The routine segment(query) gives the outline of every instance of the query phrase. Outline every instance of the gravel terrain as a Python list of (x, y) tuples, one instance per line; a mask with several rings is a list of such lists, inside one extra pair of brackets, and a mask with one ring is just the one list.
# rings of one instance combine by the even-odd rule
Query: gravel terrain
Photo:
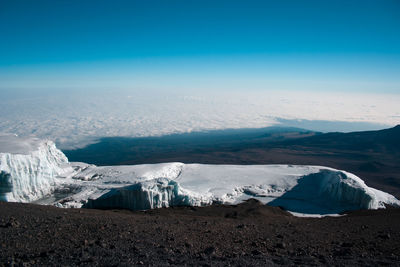
[(264, 206), (255, 200), (250, 200), (237, 206), (218, 205), (200, 208), (186, 207), (179, 207), (138, 212), (115, 210), (64, 209), (49, 206), (0, 202), (0, 266), (108, 266), (147, 265), (163, 266), (174, 265), (219, 266), (319, 265), (350, 266), (370, 266), (383, 265), (400, 266), (400, 209), (390, 208), (383, 210), (353, 212), (341, 217), (309, 218), (294, 217), (280, 208)]

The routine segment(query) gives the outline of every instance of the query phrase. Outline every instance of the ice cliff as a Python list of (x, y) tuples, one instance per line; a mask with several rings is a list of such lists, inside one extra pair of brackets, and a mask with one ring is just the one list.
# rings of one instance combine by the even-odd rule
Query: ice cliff
[(30, 202), (41, 198), (52, 193), (58, 183), (57, 178), (72, 170), (68, 164), (68, 160), (62, 152), (58, 150), (53, 142), (39, 140), (35, 138), (20, 138), (14, 135), (2, 135), (0, 138), (0, 201), (26, 202)]
[(176, 181), (163, 178), (159, 178), (145, 181), (121, 188), (115, 188), (95, 199), (89, 199), (87, 203), (83, 206), (89, 208), (122, 208), (134, 210), (142, 210), (174, 206), (203, 206), (212, 204), (212, 199), (195, 193), (184, 190)]
[(359, 177), (347, 172), (319, 166), (269, 165), (218, 165), (171, 163), (151, 164), (124, 166), (109, 166), (99, 167), (83, 163), (70, 163), (63, 153), (56, 148), (53, 142), (29, 138), (0, 135), (0, 201), (32, 202), (56, 205), (62, 207), (111, 208), (125, 208), (133, 210), (139, 210), (182, 205), (197, 206), (209, 205), (215, 203), (234, 204), (250, 198), (255, 198), (269, 205), (281, 206), (290, 211), (306, 214), (336, 214), (347, 210), (384, 208), (385, 204), (400, 205), (399, 201), (389, 194), (369, 187)]

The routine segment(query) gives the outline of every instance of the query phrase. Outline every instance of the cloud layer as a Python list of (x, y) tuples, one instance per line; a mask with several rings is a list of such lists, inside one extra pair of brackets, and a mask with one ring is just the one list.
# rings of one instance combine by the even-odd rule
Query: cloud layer
[(132, 137), (228, 128), (251, 128), (264, 127), (276, 124), (278, 118), (290, 120), (297, 119), (360, 122), (369, 122), (390, 125), (400, 124), (400, 96), (384, 94), (364, 94), (308, 92), (280, 92), (276, 91), (262, 92), (248, 92), (182, 93), (151, 92), (132, 90), (122, 90), (118, 91), (104, 91), (95, 93), (67, 92), (50, 92), (39, 94), (21, 94), (3, 98), (3, 109), (0, 115), (0, 132), (16, 133), (23, 136), (30, 135), (53, 140), (62, 148), (70, 148), (83, 146), (94, 141), (99, 137), (124, 136)]

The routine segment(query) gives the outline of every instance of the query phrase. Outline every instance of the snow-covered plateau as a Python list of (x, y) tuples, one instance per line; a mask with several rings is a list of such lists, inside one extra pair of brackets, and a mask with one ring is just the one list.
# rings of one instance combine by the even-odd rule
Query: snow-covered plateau
[(139, 210), (182, 205), (201, 206), (218, 203), (225, 204), (235, 204), (250, 198), (255, 198), (269, 205), (280, 206), (296, 214), (312, 214), (316, 215), (335, 214), (350, 210), (384, 208), (386, 204), (400, 206), (400, 201), (389, 194), (367, 186), (362, 179), (350, 173), (321, 166), (274, 165), (219, 165), (168, 163), (124, 166), (97, 166), (84, 163), (70, 163), (63, 153), (55, 147), (54, 142), (41, 140), (31, 137), (20, 137), (13, 135), (0, 135), (0, 201), (30, 202), (54, 205), (61, 207), (112, 208), (123, 208)]

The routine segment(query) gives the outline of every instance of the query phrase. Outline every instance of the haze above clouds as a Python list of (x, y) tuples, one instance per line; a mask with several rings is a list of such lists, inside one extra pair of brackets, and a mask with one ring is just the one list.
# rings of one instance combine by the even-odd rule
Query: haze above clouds
[(23, 136), (32, 135), (53, 140), (62, 148), (80, 147), (92, 142), (101, 137), (120, 136), (154, 136), (175, 133), (232, 128), (254, 128), (279, 125), (279, 119), (291, 120), (296, 119), (333, 121), (364, 122), (380, 124), (382, 128), (398, 123), (400, 116), (399, 106), (400, 96), (396, 95), (340, 93), (302, 92), (289, 92), (281, 91), (259, 92), (255, 91), (223, 93), (219, 92), (202, 94), (166, 93), (161, 91), (111, 90), (95, 94), (87, 94), (68, 91), (50, 95), (46, 94), (31, 95), (27, 94), (10, 96), (2, 102), (6, 108), (0, 114), (0, 132), (16, 133)]

